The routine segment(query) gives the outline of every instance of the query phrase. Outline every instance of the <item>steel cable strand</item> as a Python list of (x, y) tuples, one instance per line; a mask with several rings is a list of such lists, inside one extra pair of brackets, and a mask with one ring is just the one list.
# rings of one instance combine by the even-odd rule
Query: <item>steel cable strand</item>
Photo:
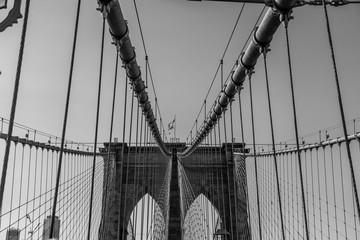
[[(246, 196), (248, 216), (249, 235), (250, 239), (252, 238), (251, 229), (251, 219), (250, 208), (248, 190), (247, 179), (245, 175), (243, 185), (247, 186), (244, 189)], [(242, 142), (243, 143), (245, 144), (244, 137), (244, 132), (243, 121), (242, 112), (241, 95), (241, 91), (242, 87), (239, 87), (238, 90), (239, 108), (240, 122), (240, 126)], [(246, 168), (246, 163), (245, 152), (245, 148), (244, 151), (244, 156), (243, 156), (245, 159), (245, 170)]]
[[(9, 226), (13, 225), (11, 223), (12, 212), (14, 210), (12, 209), (13, 199), (14, 189), (15, 173), (16, 156), (17, 144), (19, 143), (15, 143), (14, 151), (13, 164), (12, 182), (11, 191), (10, 203)], [(6, 215), (1, 213), (3, 215), (1, 216)]]
[(93, 154), (94, 154), (93, 158), (92, 175), (92, 180), (90, 196), (89, 212), (88, 231), (87, 235), (87, 239), (90, 240), (91, 223), (92, 213), (93, 198), (94, 190), (94, 178), (95, 174), (96, 154), (97, 149), (98, 133), (99, 122), (100, 108), (101, 95), (102, 75), (103, 65), (104, 45), (105, 25), (105, 17), (103, 18), (102, 31), (101, 49), (100, 60), (100, 67), (99, 76), (98, 89), (97, 104), (96, 117), (95, 130), (94, 149)]
[[(138, 150), (138, 159), (137, 157), (138, 165), (138, 170), (137, 175), (138, 173), (137, 180), (137, 184), (140, 184), (140, 180), (139, 179), (141, 175), (140, 169), (141, 161), (140, 163), (141, 159), (140, 156), (141, 152), (143, 137), (143, 127), (144, 117), (145, 116), (141, 115), (140, 124), (139, 145)], [(137, 206), (140, 202), (139, 200), (139, 202), (136, 206), (135, 222), (137, 223), (138, 221), (138, 206)], [(135, 232), (137, 232), (137, 224), (135, 224)], [(138, 189), (137, 191), (137, 196), (141, 193)]]
[[(109, 183), (108, 184), (109, 179), (110, 163), (110, 158), (112, 141), (113, 127), (115, 107), (116, 94), (117, 78), (118, 68), (119, 56), (119, 52), (117, 49), (116, 53), (115, 68), (115, 72), (113, 90), (112, 104), (111, 113), (110, 129), (109, 138), (109, 144), (107, 158), (108, 163), (106, 163), (105, 168), (105, 176), (106, 174), (105, 181), (105, 190), (104, 194), (105, 194), (104, 202), (104, 206), (103, 208), (104, 210), (102, 218), (105, 219), (106, 217), (106, 212), (108, 191), (108, 187)], [(102, 226), (102, 234), (104, 234), (105, 230), (105, 222)], [(101, 235), (100, 238), (102, 237)]]
[(351, 175), (352, 186), (353, 188), (357, 211), (359, 220), (360, 220), (360, 206), (359, 199), (356, 182), (351, 152), (350, 147), (350, 145), (348, 137), (344, 111), (343, 106), (341, 91), (340, 87), (340, 83), (338, 75), (336, 62), (335, 57), (334, 49), (331, 32), (328, 13), (325, 0), (322, 0), (323, 2), (325, 16), (326, 20), (326, 24), (331, 54), (333, 67), (337, 92), (338, 100), (340, 111), (341, 116), (342, 124), (347, 152)]
[[(137, 205), (138, 187), (136, 187), (138, 184), (139, 175), (138, 156), (138, 146), (139, 128), (139, 108), (140, 110), (139, 106), (137, 109), (136, 124), (136, 130), (135, 149), (134, 157), (135, 161), (135, 165), (134, 176), (135, 176), (134, 187), (133, 189), (134, 193), (133, 198), (136, 199), (134, 204), (133, 217), (133, 221), (135, 224), (137, 217)], [(136, 224), (134, 228), (133, 226), (134, 232), (135, 234), (136, 232)]]
[(127, 106), (127, 90), (128, 78), (126, 75), (125, 79), (125, 83), (124, 90), (125, 88), (124, 101), (124, 108), (123, 127), (122, 140), (122, 144), (120, 164), (120, 171), (116, 173), (119, 174), (119, 178), (121, 183), (120, 185), (119, 196), (119, 201), (118, 212), (119, 210), (118, 222), (117, 239), (119, 240), (120, 238), (121, 231), (120, 228), (122, 222), (120, 218), (121, 214), (121, 205), (122, 191), (123, 183), (122, 185), (123, 171), (124, 154), (125, 152), (125, 136), (126, 126)]
[[(263, 13), (266, 8), (266, 6), (264, 6), (254, 26), (254, 28), (250, 33), (240, 53), (237, 58), (236, 62), (234, 64), (235, 67), (238, 62), (243, 53), (243, 51), (247, 45), (255, 29), (255, 27), (260, 20), (261, 17)], [(193, 143), (182, 153), (185, 153), (181, 155), (186, 156), (187, 156), (193, 152), (195, 148), (199, 143), (199, 139), (200, 140), (197, 136), (199, 136), (202, 134), (196, 134), (195, 137), (196, 141)], [(220, 62), (217, 68), (215, 75), (212, 80), (211, 85), (208, 91), (207, 95), (209, 95), (209, 93), (212, 87), (214, 81), (222, 64), (223, 64), (223, 60), (220, 60)], [(233, 71), (230, 71), (230, 72), (225, 82), (226, 83)], [(198, 115), (199, 116), (202, 110), (203, 104)], [(193, 129), (195, 124), (194, 124), (192, 128)], [(191, 135), (191, 131), (192, 131), (191, 129), (190, 133)], [(220, 91), (219, 95), (221, 93)]]
[(141, 228), (140, 226), (141, 234), (141, 239), (143, 239), (144, 223), (144, 213), (145, 213), (144, 209), (145, 205), (145, 201), (144, 197), (146, 192), (145, 191), (145, 172), (146, 174), (145, 167), (145, 158), (147, 151), (147, 141), (149, 133), (148, 132), (148, 128), (146, 124), (146, 120), (144, 120), (144, 141), (143, 154), (144, 158), (143, 159), (142, 176), (142, 185), (143, 189), (141, 201), (142, 206), (141, 217)]
[[(223, 168), (223, 166), (220, 171), (220, 177), (221, 191), (222, 207), (224, 216), (223, 223), (223, 227), (224, 225), (226, 229), (228, 227), (226, 217), (225, 197), (224, 188), (224, 187)], [(222, 153), (221, 144), (221, 134), (220, 122), (219, 120), (217, 125), (218, 127), (218, 131), (219, 153), (220, 163), (222, 163), (222, 158), (221, 151)]]
[[(128, 189), (128, 183), (129, 171), (130, 155), (130, 151), (132, 136), (132, 125), (133, 121), (134, 103), (134, 90), (132, 91), (131, 102), (131, 110), (130, 114), (129, 139), (129, 145), (127, 157), (126, 169), (125, 188), (125, 194), (124, 198), (125, 200), (127, 195)], [(126, 216), (126, 205), (127, 205), (124, 201), (124, 206), (123, 210), (124, 216)], [(125, 226), (126, 226), (126, 217), (123, 218), (123, 226)], [(125, 230), (126, 228), (124, 227), (123, 229), (123, 233), (122, 234), (124, 240), (125, 234)]]
[(65, 139), (67, 125), (68, 111), (70, 103), (71, 88), (72, 84), (72, 80), (74, 65), (76, 47), (78, 30), (79, 21), (81, 4), (81, 0), (78, 0), (76, 19), (74, 33), (72, 52), (71, 59), (70, 70), (68, 84), (65, 109), (63, 124), (62, 132), (61, 145), (59, 159), (57, 176), (56, 183), (54, 198), (52, 213), (51, 225), (50, 229), (50, 233), (49, 237), (52, 238), (53, 236), (55, 221), (56, 208), (59, 188), (60, 179), (62, 164)]
[[(138, 135), (139, 117), (139, 107), (137, 107), (136, 118), (136, 123), (135, 138), (135, 142), (134, 155), (134, 180), (133, 189), (133, 193), (134, 205), (133, 203), (134, 208), (132, 212), (132, 217), (130, 221), (130, 222), (134, 223), (135, 221), (135, 215), (136, 207), (135, 209), (137, 196), (136, 192), (138, 188), (136, 187), (137, 183), (137, 151), (138, 145), (137, 147), (138, 139)], [(134, 224), (132, 224), (132, 230), (135, 234), (134, 228)]]
[(230, 213), (230, 223), (231, 235), (231, 239), (234, 239), (234, 234), (233, 229), (234, 231), (233, 224), (233, 218), (231, 209), (233, 204), (231, 203), (230, 186), (230, 181), (229, 176), (230, 172), (228, 164), (227, 155), (228, 155), (227, 146), (227, 136), (226, 121), (225, 112), (226, 114), (226, 110), (225, 108), (223, 117), (224, 127), (224, 131), (225, 149), (225, 159), (227, 178), (227, 188), (229, 205)]
[[(14, 87), (12, 103), (9, 123), (8, 130), (8, 135), (7, 135), (5, 151), (3, 162), (1, 179), (0, 186), (0, 216), (1, 216), (2, 210), (3, 199), (5, 187), (5, 183), (7, 174), (7, 170), (9, 158), (13, 128), (15, 116), (17, 101), (18, 94), (20, 82), (20, 78), (22, 67), (23, 56), (27, 29), (28, 20), (30, 4), (30, 0), (27, 0), (25, 6), (24, 21), (21, 36), (20, 48), (19, 53), (17, 67), (15, 82)], [(1, 217), (0, 218), (0, 227), (1, 225)]]
[(269, 82), (267, 64), (267, 51), (270, 50), (265, 47), (265, 48), (262, 49), (263, 53), (264, 64), (265, 76), (266, 86), (267, 92), (268, 106), (269, 116), (271, 131), (273, 153), (273, 155), (276, 178), (277, 190), (279, 209), (281, 221), (282, 239), (285, 240), (284, 223), (283, 218), (282, 207), (280, 191), (279, 175), (278, 170), (275, 145), (274, 131), (272, 113), (272, 109), (270, 95)]
[[(229, 46), (233, 37), (234, 33), (236, 29), (240, 18), (243, 12), (245, 5), (245, 3), (243, 3), (243, 4), (240, 11), (230, 36), (228, 40), (227, 44), (222, 55), (219, 65), (218, 65), (211, 83), (206, 95), (205, 100), (206, 101), (209, 95), (212, 88), (217, 75), (221, 65), (222, 65), (223, 61), (224, 58), (227, 52)], [(256, 23), (258, 22), (262, 14), (266, 7), (265, 5)], [(203, 108), (203, 104), (200, 109), (199, 113), (196, 119), (198, 119), (199, 116)], [(244, 45), (243, 49), (245, 48), (246, 44), (250, 38), (251, 37), (251, 33), (248, 38), (248, 39)], [(195, 122), (191, 130), (194, 128)], [(240, 58), (240, 54), (238, 58), (238, 59)], [(190, 134), (191, 133), (189, 133), (188, 138)]]
[[(147, 73), (149, 73), (150, 78), (152, 87), (154, 94), (155, 99), (157, 100), (157, 96), (154, 83), (150, 66), (149, 59), (145, 43), (144, 35), (143, 33), (139, 15), (139, 12), (137, 7), (136, 0), (133, 0), (133, 2), (137, 19), (138, 24), (142, 42), (143, 47), (145, 55), (146, 64), (146, 87), (148, 87), (148, 75)], [(158, 107), (158, 103), (155, 107), (155, 111), (157, 107), (158, 111), (159, 109), (159, 115), (161, 120), (161, 115), (159, 105)], [(160, 132), (161, 134), (161, 131)]]
[(251, 80), (252, 75), (252, 71), (250, 70), (249, 74), (248, 74), (250, 98), (251, 118), (252, 131), (253, 145), (254, 159), (255, 169), (255, 173), (257, 198), (258, 218), (259, 230), (259, 234), (260, 240), (262, 240), (261, 217), (260, 200), (259, 194), (258, 177), (257, 157), (256, 156), (256, 148), (255, 143), (256, 145), (255, 134), (255, 126), (253, 104), (252, 84), (252, 78)]
[(299, 150), (300, 146), (299, 141), (298, 127), (297, 123), (296, 108), (295, 100), (294, 87), (292, 70), (291, 57), (289, 41), (288, 24), (288, 20), (289, 20), (287, 15), (285, 15), (285, 25), (286, 41), (287, 49), (288, 63), (291, 89), (292, 103), (294, 122), (294, 127), (296, 139), (297, 154), (299, 169), (300, 178), (301, 186), (301, 190), (303, 209), (304, 218), (306, 234), (306, 239), (310, 239), (309, 237), (309, 233), (306, 209), (305, 200), (305, 196), (304, 189), (301, 159), (300, 151)]
[(234, 198), (234, 204), (235, 216), (235, 220), (236, 238), (238, 235), (239, 228), (240, 226), (238, 216), (238, 193), (237, 182), (238, 184), (237, 175), (237, 169), (235, 161), (234, 148), (234, 136), (233, 123), (233, 119), (232, 104), (234, 100), (235, 99), (231, 99), (230, 106), (230, 115), (231, 135), (231, 154), (233, 166), (233, 178)]

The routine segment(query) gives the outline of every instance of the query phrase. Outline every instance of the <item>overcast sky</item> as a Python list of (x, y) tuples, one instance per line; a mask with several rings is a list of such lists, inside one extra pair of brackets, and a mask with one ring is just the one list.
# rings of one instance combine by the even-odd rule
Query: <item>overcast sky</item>
[[(184, 141), (190, 132), (210, 85), (241, 7), (242, 3), (193, 2), (182, 0), (147, 0), (137, 2), (141, 22), (164, 125), (170, 122), (176, 114), (177, 126), (177, 137)], [(77, 1), (32, 0), (31, 5), (18, 102), (15, 121), (41, 131), (60, 136), (62, 125)], [(323, 8), (312, 6), (305, 6), (294, 10), (294, 20), (290, 21), (289, 29), (300, 135), (311, 133), (340, 123), (340, 118)], [(102, 15), (96, 11), (96, 0), (82, 3), (67, 135), (68, 139), (80, 142), (93, 142), (100, 53)], [(358, 104), (360, 100), (359, 62), (360, 58), (360, 4), (335, 8), (331, 7), (329, 12), (347, 121), (359, 117), (360, 111)], [(273, 39), (268, 59), (276, 142), (294, 138), (293, 121), (284, 29), (280, 27)], [(0, 34), (0, 97), (0, 116), (8, 119), (10, 111), (23, 19), (17, 24)], [(111, 43), (111, 38), (106, 26), (105, 55), (99, 137), (99, 142), (108, 141), (115, 58), (115, 47)], [(270, 143), (270, 136), (263, 63), (260, 57), (253, 80), (257, 142)], [(228, 75), (263, 6), (246, 4), (227, 54), (224, 59), (224, 76)], [(131, 40), (136, 50), (138, 62), (145, 74), (144, 54), (132, 0), (120, 1), (124, 16), (128, 20)], [(121, 140), (125, 81), (123, 71), (119, 76), (114, 136)], [(249, 96), (248, 80), (242, 92), (246, 143), (251, 143)], [(207, 111), (220, 90), (220, 74), (208, 99)], [(236, 100), (234, 112), (235, 138), (240, 141), (238, 104)], [(154, 107), (154, 94), (149, 87), (151, 101)], [(0, 10), (0, 20), (7, 14), (6, 10)], [(9, 0), (10, 9), (14, 1)]]

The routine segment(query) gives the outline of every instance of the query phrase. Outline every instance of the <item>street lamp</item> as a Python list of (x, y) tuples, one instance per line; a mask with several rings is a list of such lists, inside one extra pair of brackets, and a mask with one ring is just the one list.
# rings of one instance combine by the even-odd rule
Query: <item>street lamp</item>
[(226, 236), (231, 234), (225, 229), (223, 229), (219, 228), (221, 229), (216, 229), (215, 233), (213, 235), (213, 239), (216, 240), (221, 240), (226, 239), (225, 235)]
[(0, 9), (6, 9), (7, 7), (7, 0), (0, 0)]
[[(21, 0), (14, 0), (13, 3), (13, 5), (9, 11), (5, 11), (7, 12), (7, 15), (4, 19), (2, 16), (0, 19), (0, 32), (2, 32), (7, 28), (11, 26), (16, 23), (18, 19), (22, 18), (22, 15), (20, 11), (21, 5)], [(0, 10), (2, 9), (6, 9), (7, 7), (8, 0), (0, 0)], [(6, 14), (2, 14), (5, 15), (6, 15)]]

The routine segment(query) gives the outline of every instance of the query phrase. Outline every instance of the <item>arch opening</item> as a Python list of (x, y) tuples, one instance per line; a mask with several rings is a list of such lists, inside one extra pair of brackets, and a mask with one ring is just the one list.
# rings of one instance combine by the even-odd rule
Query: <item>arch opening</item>
[(193, 202), (187, 212), (184, 222), (184, 228), (183, 232), (184, 240), (210, 239), (224, 239), (218, 234), (221, 230), (222, 224), (221, 218), (217, 209), (205, 195), (200, 194)]
[(147, 194), (139, 200), (137, 204), (134, 208), (130, 216), (127, 227), (128, 234), (127, 237), (128, 240), (145, 240), (149, 239), (164, 240), (166, 236), (166, 230), (165, 222), (162, 211), (160, 207), (151, 195)]

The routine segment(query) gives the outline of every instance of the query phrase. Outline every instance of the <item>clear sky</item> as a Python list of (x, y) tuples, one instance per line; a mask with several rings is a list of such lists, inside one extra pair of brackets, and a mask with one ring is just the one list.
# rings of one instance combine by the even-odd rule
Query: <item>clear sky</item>
[[(137, 2), (141, 22), (164, 125), (170, 122), (176, 114), (177, 126), (177, 137), (184, 141), (190, 132), (210, 85), (241, 7), (242, 3), (191, 2), (184, 0), (147, 0)], [(31, 0), (31, 5), (16, 117), (14, 121), (60, 137), (61, 133), (77, 2), (68, 0), (56, 1)], [(289, 27), (300, 136), (340, 123), (340, 118), (323, 8), (311, 5), (295, 9)], [(93, 142), (99, 66), (102, 15), (96, 11), (96, 0), (82, 2), (68, 127), (67, 138), (80, 142)], [(330, 7), (329, 12), (347, 121), (359, 117), (360, 111), (358, 104), (360, 100), (359, 62), (360, 58), (360, 5), (353, 4), (338, 8)], [(284, 29), (280, 27), (274, 37), (268, 59), (276, 142), (294, 138), (293, 121)], [(23, 19), (17, 24), (0, 34), (0, 116), (8, 119), (10, 111)], [(111, 42), (110, 34), (106, 28), (105, 51), (99, 142), (108, 141), (115, 56), (115, 49)], [(263, 143), (270, 143), (263, 61), (260, 58), (255, 68), (254, 83), (255, 120), (257, 141)], [(263, 6), (246, 4), (228, 51), (224, 59), (224, 76), (228, 75)], [(131, 40), (136, 50), (138, 62), (145, 74), (144, 54), (132, 0), (120, 1), (124, 16), (128, 20)], [(118, 75), (119, 83), (118, 88), (114, 136), (121, 140), (124, 97), (124, 72)], [(242, 92), (246, 143), (251, 143), (249, 96), (248, 80)], [(240, 141), (238, 104), (236, 100), (234, 112), (235, 138)], [(213, 103), (221, 87), (219, 74), (207, 102)], [(151, 101), (154, 107), (154, 94), (149, 87)], [(6, 10), (0, 10), (0, 20), (7, 14)], [(14, 1), (9, 0), (10, 8)]]

